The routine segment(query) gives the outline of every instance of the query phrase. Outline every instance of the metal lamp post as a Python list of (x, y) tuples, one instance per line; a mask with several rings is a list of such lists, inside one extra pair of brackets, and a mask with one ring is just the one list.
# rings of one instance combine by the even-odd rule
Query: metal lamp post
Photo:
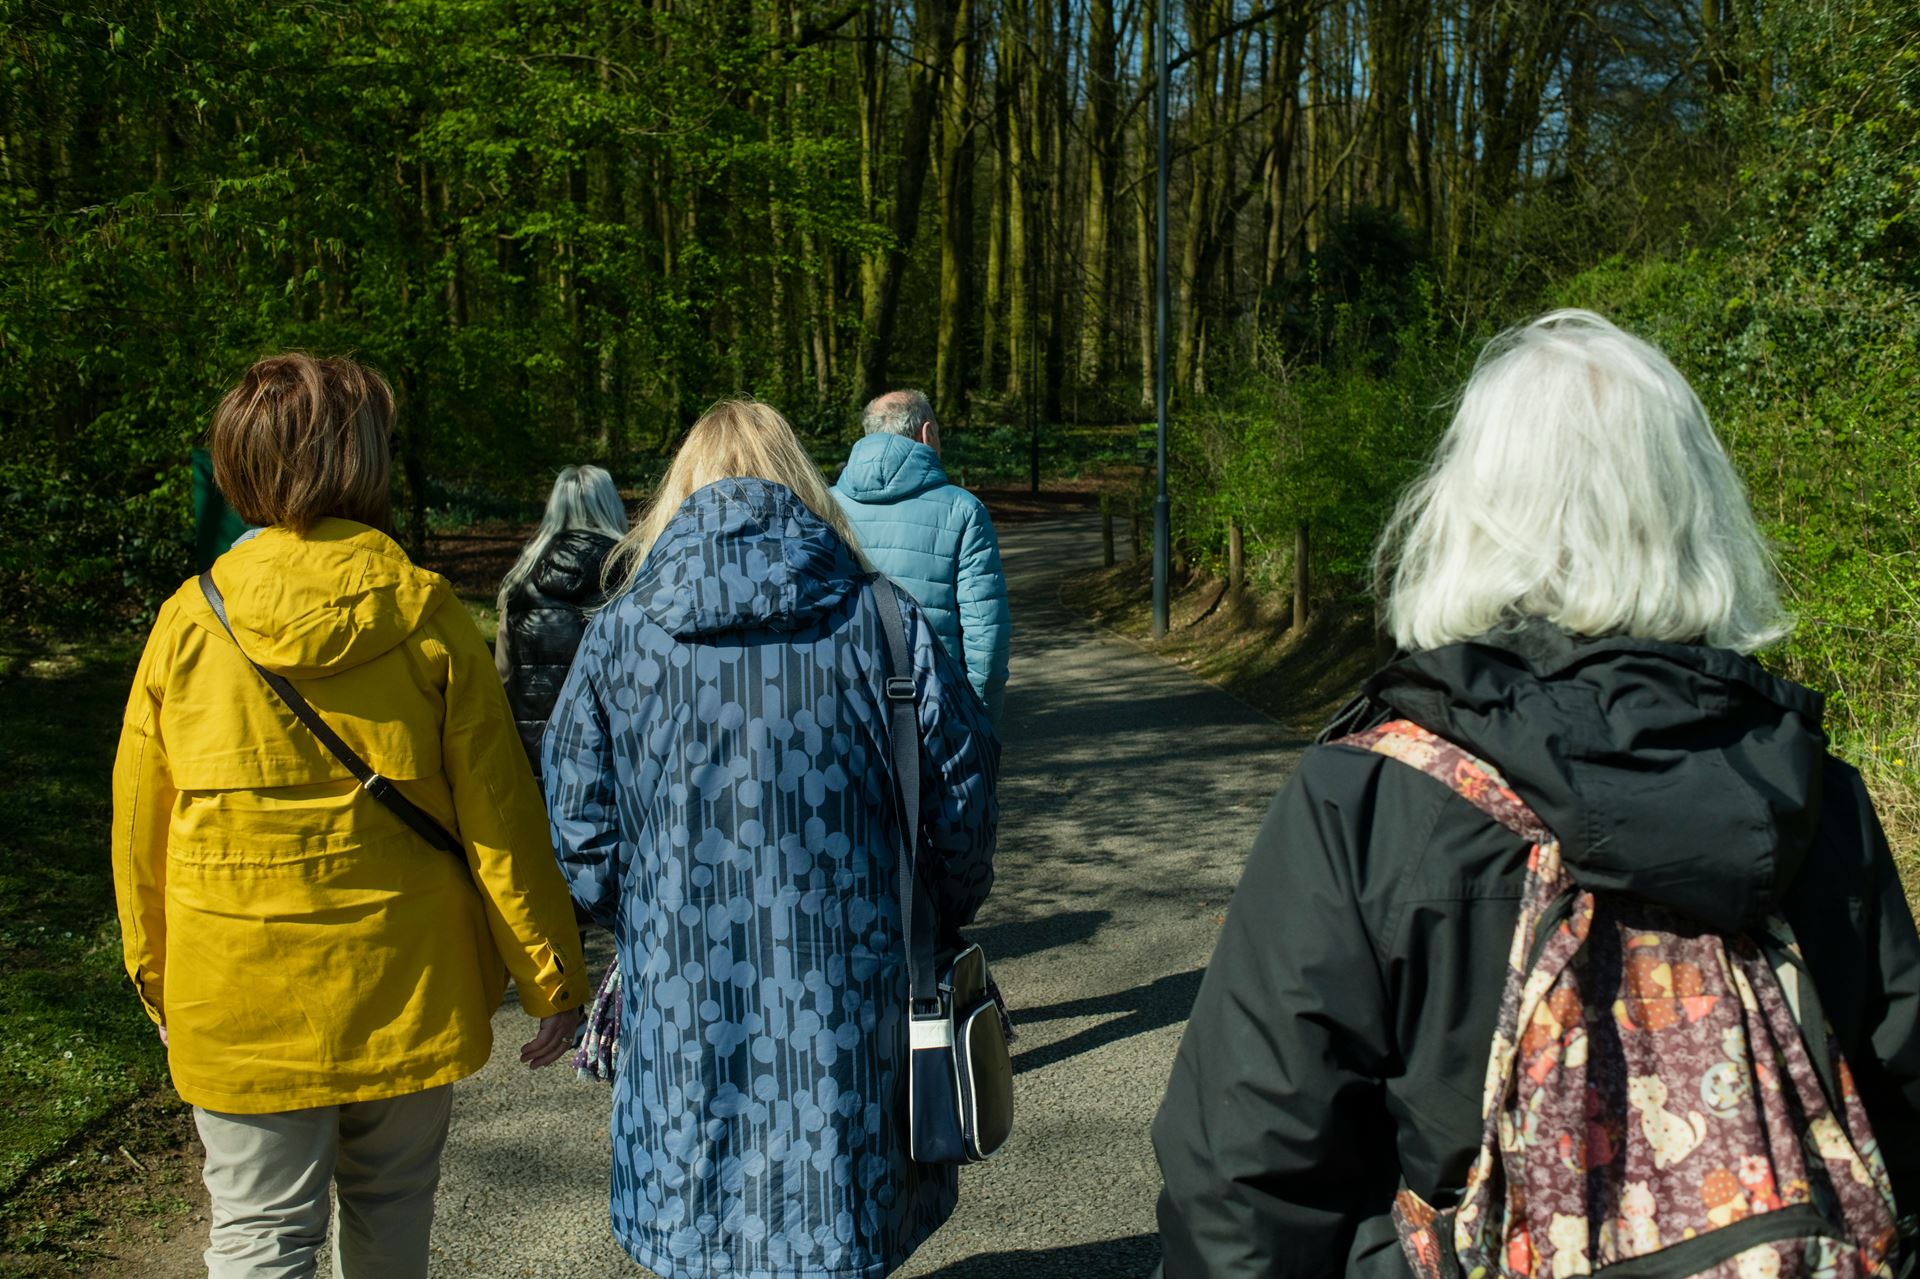
[(1040, 429), (1038, 408), (1033, 397), (1039, 389), (1038, 366), (1037, 313), (1037, 271), (1028, 270), (1028, 294), (1026, 303), (1028, 318), (1027, 367), (1023, 398), (1029, 436), (1030, 456), (1030, 492), (1036, 496), (1041, 492), (1040, 473)]
[(1152, 586), (1152, 637), (1163, 638), (1168, 630), (1168, 578), (1170, 555), (1170, 505), (1167, 490), (1167, 366), (1169, 313), (1168, 246), (1169, 118), (1171, 68), (1169, 9), (1173, 0), (1156, 0), (1156, 41), (1159, 64), (1157, 103), (1158, 160), (1156, 233), (1155, 409), (1156, 415), (1156, 496), (1154, 504)]

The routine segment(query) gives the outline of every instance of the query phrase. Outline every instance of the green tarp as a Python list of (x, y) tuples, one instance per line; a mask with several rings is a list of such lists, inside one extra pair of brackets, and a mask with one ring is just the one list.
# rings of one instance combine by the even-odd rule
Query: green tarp
[(191, 455), (195, 533), (195, 571), (204, 571), (250, 527), (229, 508), (214, 483), (210, 453), (206, 448), (193, 448)]

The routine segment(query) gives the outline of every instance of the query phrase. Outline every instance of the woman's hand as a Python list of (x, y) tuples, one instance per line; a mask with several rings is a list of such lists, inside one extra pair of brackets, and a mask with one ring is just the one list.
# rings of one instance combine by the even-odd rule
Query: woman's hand
[(167, 1027), (163, 1024), (158, 1024), (156, 1028), (158, 1035), (163, 1047), (169, 1047)]
[(526, 1043), (520, 1051), (520, 1060), (531, 1069), (538, 1069), (551, 1064), (567, 1054), (573, 1046), (574, 1035), (580, 1020), (580, 1011), (574, 1008), (541, 1019), (539, 1030), (534, 1038)]

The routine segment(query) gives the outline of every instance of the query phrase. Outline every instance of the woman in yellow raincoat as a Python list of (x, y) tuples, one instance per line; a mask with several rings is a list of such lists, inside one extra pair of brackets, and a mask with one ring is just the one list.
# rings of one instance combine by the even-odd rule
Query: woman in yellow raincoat
[[(194, 581), (163, 605), (134, 680), (115, 766), (113, 859), (126, 968), (168, 1048), (175, 1086), (196, 1111), (213, 1205), (210, 1276), (310, 1275), (326, 1232), (330, 1182), (341, 1203), (335, 1270), (345, 1278), (423, 1276), (451, 1083), (479, 1069), (491, 1054), (490, 1020), (511, 975), (523, 1010), (543, 1021), (520, 1059), (538, 1068), (566, 1052), (585, 991), (579, 936), (551, 850), (546, 817), (487, 647), (445, 578), (414, 567), (387, 532), (393, 394), (378, 376), (350, 362), (290, 355), (259, 361), (219, 406), (210, 431), (216, 483), (257, 532), (213, 565), (232, 635)], [(286, 678), (354, 752), (457, 840), (463, 860), (435, 847), (362, 788), (249, 663)]]

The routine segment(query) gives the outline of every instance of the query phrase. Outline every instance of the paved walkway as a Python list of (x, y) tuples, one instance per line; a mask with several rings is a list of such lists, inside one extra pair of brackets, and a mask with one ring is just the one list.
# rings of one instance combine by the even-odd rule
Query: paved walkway
[[(948, 1279), (1136, 1279), (1153, 1268), (1156, 1179), (1147, 1129), (1228, 896), (1267, 803), (1299, 749), (1271, 720), (1139, 648), (1067, 616), (1055, 601), (1060, 573), (1098, 562), (1098, 524), (1086, 518), (1008, 528), (1003, 539), (1016, 631), (1003, 778), (1003, 816), (996, 887), (972, 935), (984, 944), (1019, 1025), (1016, 1136), (992, 1162), (962, 1171), (960, 1209), (900, 1274)], [(555, 1068), (532, 1075), (513, 1061), (532, 1024), (511, 1005), (496, 1017), (496, 1060), (458, 1088), (436, 1224), (434, 1275), (562, 1279), (642, 1274), (610, 1239), (606, 1208), (608, 1093)]]

